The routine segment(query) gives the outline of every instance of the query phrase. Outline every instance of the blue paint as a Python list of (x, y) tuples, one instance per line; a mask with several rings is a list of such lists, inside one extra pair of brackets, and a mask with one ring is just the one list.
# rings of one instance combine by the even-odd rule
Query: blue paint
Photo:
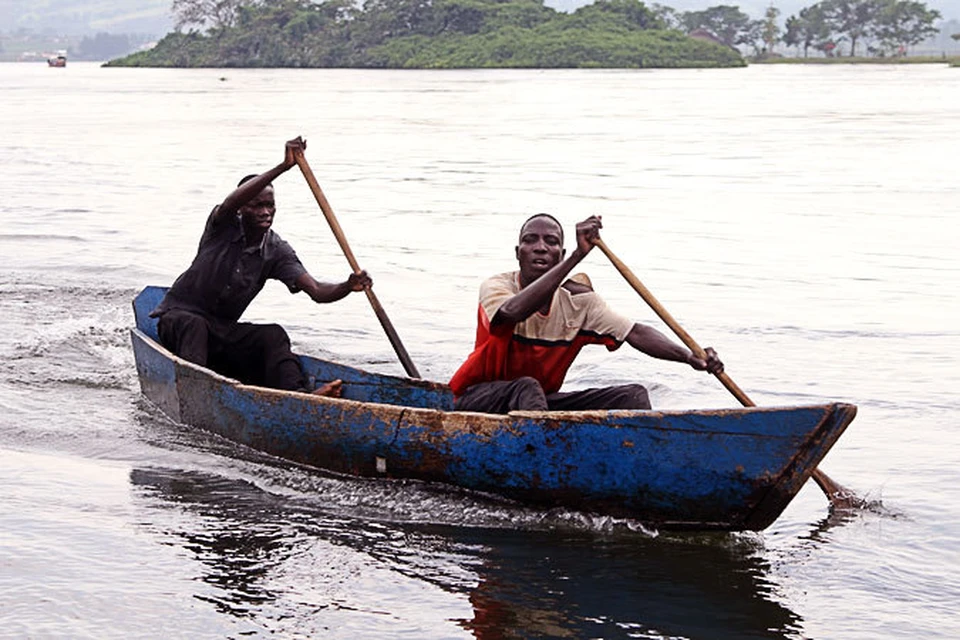
[(149, 313), (161, 302), (169, 287), (147, 286), (134, 298), (133, 306), (136, 323), (136, 327), (148, 337), (155, 341), (159, 341), (157, 330), (157, 319), (149, 317)]

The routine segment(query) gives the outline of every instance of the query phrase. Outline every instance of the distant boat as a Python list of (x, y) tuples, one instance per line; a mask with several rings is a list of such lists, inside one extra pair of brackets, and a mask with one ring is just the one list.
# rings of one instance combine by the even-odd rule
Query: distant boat
[(65, 67), (67, 62), (66, 55), (62, 54), (47, 59), (48, 65), (50, 67)]

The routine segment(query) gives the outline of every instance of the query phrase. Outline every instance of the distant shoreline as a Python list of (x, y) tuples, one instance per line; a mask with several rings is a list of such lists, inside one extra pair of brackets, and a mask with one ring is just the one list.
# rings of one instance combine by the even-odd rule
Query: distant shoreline
[(859, 56), (853, 57), (774, 57), (757, 60), (752, 59), (748, 60), (748, 64), (802, 64), (823, 65), (846, 64), (892, 65), (933, 64), (948, 64), (952, 66), (960, 66), (960, 54), (951, 56), (944, 54), (939, 56), (914, 56), (892, 57), (863, 57)]

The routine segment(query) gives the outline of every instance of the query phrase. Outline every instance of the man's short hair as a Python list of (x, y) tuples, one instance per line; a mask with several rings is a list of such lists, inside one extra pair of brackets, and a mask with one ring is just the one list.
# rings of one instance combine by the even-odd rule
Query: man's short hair
[(549, 213), (541, 212), (542, 213), (537, 213), (529, 217), (521, 226), (521, 237), (522, 235), (522, 230), (526, 227), (528, 223), (537, 218), (546, 218), (553, 221), (558, 227), (560, 231), (560, 239), (562, 244), (564, 237), (564, 233), (562, 224), (553, 216)]

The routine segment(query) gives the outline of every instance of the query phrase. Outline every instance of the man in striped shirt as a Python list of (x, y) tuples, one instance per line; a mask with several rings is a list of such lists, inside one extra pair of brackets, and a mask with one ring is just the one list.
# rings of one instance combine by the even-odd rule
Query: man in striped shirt
[(577, 225), (577, 247), (565, 258), (562, 225), (549, 214), (536, 214), (523, 223), (516, 252), (520, 270), (490, 277), (481, 286), (475, 349), (450, 380), (456, 410), (495, 413), (523, 410), (650, 409), (648, 392), (642, 385), (632, 384), (560, 393), (565, 374), (584, 345), (601, 344), (614, 351), (624, 342), (652, 357), (686, 363), (695, 369), (715, 373), (723, 372), (723, 365), (712, 348), (706, 348), (707, 360), (700, 359), (656, 330), (613, 312), (593, 289), (584, 273), (567, 278), (573, 268), (590, 252), (602, 226), (600, 216), (592, 216)]

